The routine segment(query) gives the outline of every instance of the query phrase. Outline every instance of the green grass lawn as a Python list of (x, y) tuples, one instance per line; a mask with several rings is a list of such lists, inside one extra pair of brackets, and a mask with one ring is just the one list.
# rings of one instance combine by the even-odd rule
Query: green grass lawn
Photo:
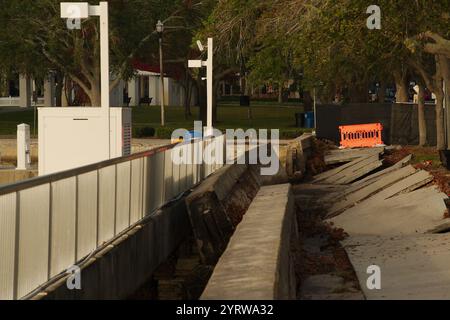
[[(17, 130), (17, 125), (24, 123), (29, 124), (30, 128), (31, 134), (33, 134), (34, 114), (34, 109), (28, 109), (30, 110), (13, 112), (4, 113), (0, 113), (0, 136), (16, 136)], [(36, 132), (37, 134), (37, 127)]]
[[(240, 128), (244, 129), (253, 128), (258, 129), (262, 128), (273, 129), (280, 129), (280, 134), (282, 138), (291, 138), (297, 136), (307, 130), (295, 127), (295, 113), (302, 112), (303, 108), (290, 106), (286, 107), (260, 106), (252, 107), (253, 115), (253, 120), (248, 120), (248, 108), (236, 106), (229, 106), (221, 105), (218, 109), (218, 121), (214, 127), (222, 130), (227, 129), (235, 129)], [(166, 107), (166, 130), (160, 130), (160, 108), (157, 106), (142, 106), (133, 108), (133, 128), (140, 128), (148, 127), (156, 129), (159, 138), (168, 138), (167, 133), (173, 129), (181, 128), (192, 129), (194, 126), (194, 121), (198, 119), (199, 108), (196, 107), (192, 108), (192, 116), (186, 120), (184, 114), (184, 109), (179, 107)], [(25, 123), (29, 124), (33, 134), (33, 110), (27, 110), (18, 112), (0, 113), (0, 136), (15, 136), (18, 124)]]

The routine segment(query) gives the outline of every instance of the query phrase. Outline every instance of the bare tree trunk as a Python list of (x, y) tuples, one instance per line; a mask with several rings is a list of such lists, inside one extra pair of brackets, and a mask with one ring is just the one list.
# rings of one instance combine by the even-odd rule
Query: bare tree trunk
[(407, 102), (409, 101), (408, 86), (406, 82), (406, 75), (405, 75), (400, 72), (394, 72), (393, 76), (394, 76), (396, 88), (396, 102), (398, 103)]
[(64, 85), (64, 74), (60, 72), (57, 72), (56, 75), (56, 85), (55, 89), (56, 101), (56, 106), (61, 107), (62, 105), (62, 97)]
[(213, 88), (213, 123), (214, 125), (217, 123), (218, 119), (218, 103), (220, 99), (220, 82), (218, 81), (214, 81)]
[(435, 93), (436, 97), (436, 119), (437, 141), (437, 150), (444, 150), (446, 149), (445, 142), (445, 137), (444, 120), (443, 99), (443, 94), (439, 92), (440, 93)]
[(90, 91), (85, 93), (88, 95), (88, 96), (90, 100), (92, 108), (93, 107), (101, 107), (101, 95), (100, 88), (97, 86), (93, 85)]
[(383, 103), (385, 102), (386, 94), (386, 83), (385, 81), (381, 81), (380, 84), (380, 86), (378, 94), (378, 101), (379, 103)]
[(419, 137), (419, 146), (425, 146), (427, 143), (427, 130), (425, 116), (425, 87), (423, 84), (419, 84), (418, 103), (418, 115)]
[(71, 103), (72, 87), (70, 79), (66, 76), (63, 79), (62, 85), (61, 98), (61, 107), (66, 107), (70, 106)]
[(429, 74), (424, 66), (416, 61), (412, 60), (409, 61), (410, 65), (416, 69), (416, 70), (421, 76), (427, 87), (435, 94), (436, 98), (436, 120), (437, 142), (437, 150), (443, 150), (447, 149), (446, 142), (445, 130), (444, 121), (444, 113), (443, 106), (444, 98), (443, 85), (442, 81), (444, 78), (445, 71), (441, 68), (446, 66), (442, 64), (439, 56), (435, 56), (436, 67), (436, 71), (434, 75)]
[(442, 101), (445, 102), (445, 124), (447, 131), (446, 142), (446, 149), (450, 149), (449, 147), (450, 141), (450, 104), (450, 59), (446, 57), (441, 55), (440, 58), (440, 62), (442, 78), (444, 82), (443, 85), (443, 92), (444, 96)]
[(278, 103), (281, 104), (283, 103), (283, 83), (281, 80), (279, 83), (278, 98)]
[(438, 55), (435, 56), (436, 64), (436, 74), (434, 80), (436, 84), (435, 96), (436, 94), (436, 110), (437, 132), (437, 150), (446, 150), (447, 148), (445, 127), (444, 106), (444, 99), (446, 98), (444, 94), (443, 82), (447, 75), (448, 77), (448, 67), (447, 62), (445, 57)]
[(185, 87), (184, 88), (185, 91), (184, 100), (185, 118), (186, 120), (192, 115), (191, 110), (191, 101), (192, 95), (191, 97), (192, 89), (192, 82), (189, 80), (188, 80)]

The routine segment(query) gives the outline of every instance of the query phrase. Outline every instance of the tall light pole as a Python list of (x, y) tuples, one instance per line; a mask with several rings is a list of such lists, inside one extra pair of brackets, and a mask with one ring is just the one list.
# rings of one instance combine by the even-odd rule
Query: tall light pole
[(159, 20), (156, 26), (156, 30), (159, 36), (159, 44), (160, 66), (160, 89), (161, 111), (161, 126), (165, 126), (165, 120), (164, 99), (164, 76), (163, 55), (163, 49), (162, 44), (164, 28), (164, 24)]

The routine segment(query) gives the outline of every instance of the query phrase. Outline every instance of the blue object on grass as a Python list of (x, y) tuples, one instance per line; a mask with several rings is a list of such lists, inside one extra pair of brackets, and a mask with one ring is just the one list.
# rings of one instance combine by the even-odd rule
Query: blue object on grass
[(305, 115), (305, 128), (314, 128), (314, 119), (315, 121), (314, 116), (315, 118), (314, 112), (306, 112)]

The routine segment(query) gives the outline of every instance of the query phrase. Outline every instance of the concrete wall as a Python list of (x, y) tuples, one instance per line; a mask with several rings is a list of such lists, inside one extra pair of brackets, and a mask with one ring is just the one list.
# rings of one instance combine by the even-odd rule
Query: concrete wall
[(281, 148), (280, 146), (280, 161), (284, 168), (286, 173), (289, 178), (301, 178), (305, 174), (306, 168), (306, 164), (307, 158), (311, 155), (313, 143), (313, 138), (312, 134), (307, 133), (291, 141), (286, 145)]
[(206, 180), (189, 195), (186, 199), (189, 215), (194, 234), (202, 262), (207, 265), (214, 265), (225, 250), (230, 238), (238, 224), (247, 210), (260, 187), (260, 180), (254, 166), (240, 165), (226, 165)]
[(31, 106), (32, 94), (32, 82), (30, 77), (21, 74), (19, 78), (19, 82), (20, 98), (19, 106), (23, 108), (26, 108)]
[(59, 280), (34, 295), (26, 298), (33, 299), (59, 300), (110, 299), (126, 299), (148, 280), (157, 267), (167, 259), (190, 234), (190, 225), (183, 198), (171, 206), (163, 209), (139, 224), (114, 242), (108, 245), (101, 251), (89, 259), (84, 265), (80, 265), (81, 269), (81, 282), (82, 290), (68, 290), (66, 284), (68, 276), (64, 276)]
[(297, 226), (295, 216), (293, 195), (289, 184), (262, 187), (235, 232), (226, 250), (220, 259), (208, 284), (202, 296), (201, 300), (277, 300), (296, 299), (296, 279), (294, 269), (295, 261), (291, 246), (291, 240), (298, 241)]

